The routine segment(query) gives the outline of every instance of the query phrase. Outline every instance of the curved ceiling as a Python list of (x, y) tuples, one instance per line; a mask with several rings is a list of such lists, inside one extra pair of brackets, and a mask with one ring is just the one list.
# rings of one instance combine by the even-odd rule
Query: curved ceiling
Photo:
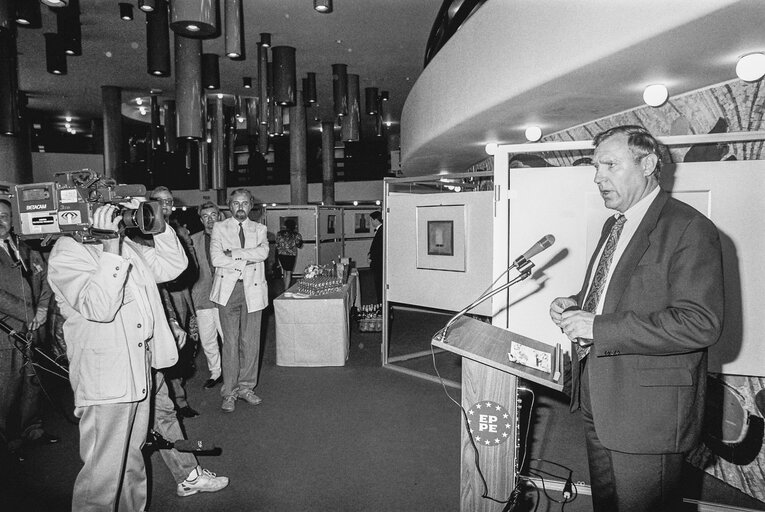
[(533, 2), (488, 0), (438, 53), (418, 79), (405, 103), (402, 121), (401, 145), (403, 174), (413, 176), (446, 171), (461, 171), (487, 157), (484, 148), (487, 143), (525, 143), (524, 130), (528, 125), (539, 125), (546, 135), (641, 105), (643, 87), (652, 83), (665, 83), (671, 96), (734, 79), (737, 57), (753, 51), (765, 51), (765, 7), (760, 0), (643, 0), (639, 2), (597, 0), (584, 2), (565, 0), (538, 0)]
[[(297, 77), (304, 77), (307, 72), (316, 72), (320, 106), (313, 109), (308, 118), (331, 119), (331, 64), (347, 63), (349, 73), (360, 75), (361, 102), (365, 86), (390, 91), (389, 107), (396, 127), (405, 98), (421, 71), (428, 35), (442, 0), (335, 0), (333, 13), (321, 14), (314, 11), (311, 0), (243, 0), (246, 61), (233, 61), (224, 56), (224, 38), (220, 37), (203, 42), (204, 52), (220, 54), (221, 89), (217, 92), (249, 96), (255, 94), (243, 87), (243, 76), (257, 77), (256, 46), (261, 32), (271, 33), (272, 44), (296, 47)], [(123, 101), (131, 96), (147, 96), (151, 89), (162, 90), (162, 96), (172, 97), (174, 93), (174, 77), (160, 78), (147, 74), (146, 67), (145, 17), (134, 0), (134, 21), (120, 20), (118, 2), (111, 0), (80, 0), (83, 56), (68, 57), (68, 75), (56, 76), (46, 72), (44, 32), (56, 32), (56, 15), (43, 5), (43, 29), (18, 28), (19, 76), (20, 89), (28, 94), (30, 109), (52, 115), (92, 118), (101, 117), (101, 86), (106, 84), (123, 88)]]

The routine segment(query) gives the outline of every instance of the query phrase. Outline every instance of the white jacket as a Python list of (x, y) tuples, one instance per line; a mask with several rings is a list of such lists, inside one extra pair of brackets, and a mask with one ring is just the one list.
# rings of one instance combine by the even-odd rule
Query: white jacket
[[(215, 223), (211, 234), (210, 251), (212, 264), (215, 270), (210, 299), (217, 304), (226, 305), (237, 281), (241, 279), (243, 283), (248, 312), (255, 312), (266, 308), (268, 304), (268, 292), (264, 263), (269, 253), (269, 245), (266, 226), (248, 219), (244, 221), (242, 225), (245, 235), (245, 247), (241, 248), (239, 237), (239, 221), (232, 217), (220, 222)], [(232, 250), (230, 256), (223, 254), (226, 249)]]
[(69, 237), (62, 237), (56, 242), (49, 259), (48, 279), (65, 320), (63, 327), (69, 361), (70, 378), (76, 406), (135, 402), (146, 398), (151, 388), (150, 368), (147, 362), (147, 344), (151, 354), (151, 367), (162, 368), (173, 366), (178, 358), (175, 340), (166, 319), (161, 299), (156, 284), (174, 279), (187, 267), (187, 257), (173, 230), (167, 225), (165, 232), (154, 236), (155, 247), (146, 247), (124, 239), (121, 256), (103, 252), (102, 244), (82, 244)]

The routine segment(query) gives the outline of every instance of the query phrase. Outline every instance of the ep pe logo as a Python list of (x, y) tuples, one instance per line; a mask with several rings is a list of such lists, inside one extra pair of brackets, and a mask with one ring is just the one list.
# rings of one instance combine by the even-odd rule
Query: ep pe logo
[(511, 415), (504, 407), (497, 403), (492, 401), (481, 401), (473, 405), (467, 412), (468, 421), (470, 428), (470, 432), (476, 444), (480, 446), (496, 446), (501, 444), (512, 436), (514, 421)]

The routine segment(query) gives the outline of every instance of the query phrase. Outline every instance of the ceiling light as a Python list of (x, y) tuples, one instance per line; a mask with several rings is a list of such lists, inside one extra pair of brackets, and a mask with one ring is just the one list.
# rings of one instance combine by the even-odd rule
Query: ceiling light
[(123, 2), (119, 2), (120, 18), (126, 21), (133, 21), (133, 5), (129, 3)]
[(353, 201), (353, 205), (355, 206), (358, 206), (359, 202), (358, 204), (358, 201)]
[(57, 33), (45, 33), (46, 68), (49, 73), (57, 75), (63, 75), (67, 73), (67, 64), (66, 55), (63, 51), (63, 46), (61, 42), (61, 36)]
[(140, 108), (139, 106), (139, 111), (141, 115), (146, 115), (147, 111), (146, 107), (141, 106)]
[(142, 106), (143, 101), (141, 97), (137, 97), (135, 100), (136, 104), (140, 106), (141, 104)]
[(200, 27), (197, 25), (193, 24), (189, 24), (185, 26), (187, 30), (192, 32), (196, 32), (200, 31)]
[(17, 1), (16, 4), (16, 17), (15, 19), (16, 23), (25, 28), (41, 28), (42, 23), (40, 3), (34, 0), (25, 2)]
[(71, 124), (68, 122), (65, 123), (65, 127), (67, 130), (71, 129)]
[(381, 203), (381, 201), (380, 200), (376, 200), (375, 203), (375, 204), (379, 206)]
[(68, 4), (68, 0), (41, 0), (42, 3), (50, 7), (57, 8), (62, 7), (66, 7)]
[(218, 26), (218, 0), (175, 0), (171, 2), (170, 17), (170, 27), (173, 32), (181, 36), (196, 38), (207, 38), (212, 37), (217, 34)]
[(498, 144), (494, 142), (493, 142), (491, 143), (486, 144), (485, 148), (485, 152), (489, 155), (493, 155), (497, 152)]
[(139, 9), (145, 12), (152, 12), (155, 10), (156, 6), (156, 1), (154, 0), (139, 0)]
[(753, 52), (745, 55), (739, 58), (736, 67), (736, 74), (742, 81), (751, 82), (758, 81), (765, 76), (765, 53), (759, 52)]
[(528, 141), (532, 142), (536, 142), (540, 140), (542, 136), (542, 131), (540, 127), (536, 126), (531, 126), (526, 128), (525, 132), (525, 136)]
[(260, 33), (260, 42), (263, 47), (269, 48), (271, 45), (271, 34), (269, 33)]
[(653, 84), (646, 87), (643, 94), (644, 102), (648, 105), (654, 107), (658, 107), (664, 104), (668, 98), (668, 89), (662, 84)]
[(252, 78), (250, 77), (243, 77), (243, 84), (244, 88), (252, 88)]
[(317, 12), (322, 13), (331, 13), (333, 9), (332, 4), (332, 0), (314, 0), (313, 5), (314, 3), (314, 8)]
[(381, 91), (381, 100), (384, 101), (388, 101), (389, 99), (389, 91)]
[(71, 122), (72, 121), (72, 117), (70, 116), (66, 116), (65, 119), (67, 123)]

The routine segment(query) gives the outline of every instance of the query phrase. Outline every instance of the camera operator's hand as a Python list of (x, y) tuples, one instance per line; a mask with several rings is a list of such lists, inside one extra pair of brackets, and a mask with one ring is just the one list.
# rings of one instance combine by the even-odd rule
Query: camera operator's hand
[[(117, 233), (119, 229), (119, 225), (122, 220), (117, 206), (110, 204), (105, 204), (98, 207), (95, 211), (93, 217), (93, 228), (105, 231)], [(115, 254), (119, 254), (119, 238), (103, 239), (102, 241), (104, 251)]]
[(146, 201), (146, 199), (142, 197), (135, 197), (131, 198), (128, 198), (128, 200), (120, 203), (120, 205), (126, 208), (133, 209), (138, 209), (141, 203)]

